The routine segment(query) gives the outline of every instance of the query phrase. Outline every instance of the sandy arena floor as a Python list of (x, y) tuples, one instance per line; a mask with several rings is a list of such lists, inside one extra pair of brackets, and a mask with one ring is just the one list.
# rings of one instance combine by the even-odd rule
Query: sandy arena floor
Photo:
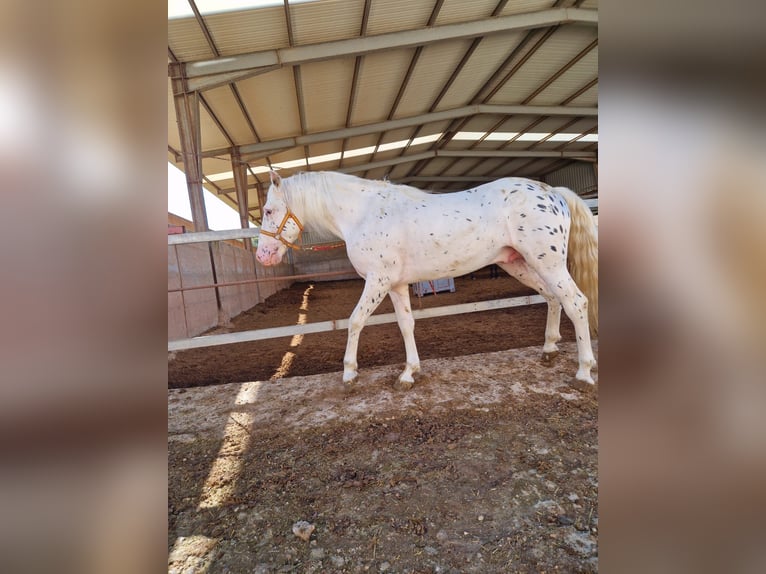
[[(540, 364), (541, 330), (535, 347), (423, 360), (423, 375), (411, 391), (398, 392), (390, 388), (402, 365), (366, 366), (361, 360), (360, 379), (351, 393), (344, 390), (339, 371), (269, 380), (268, 376), (219, 385), (169, 390), (169, 571), (174, 573), (307, 572), (596, 572), (598, 563), (597, 391), (583, 393), (568, 386), (576, 369), (575, 343), (564, 343), (553, 367)], [(310, 539), (304, 542), (291, 531), (298, 520), (314, 526)]]

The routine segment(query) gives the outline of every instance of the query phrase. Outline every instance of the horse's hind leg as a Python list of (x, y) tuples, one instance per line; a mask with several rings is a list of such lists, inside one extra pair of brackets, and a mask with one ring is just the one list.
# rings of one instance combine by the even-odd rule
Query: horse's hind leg
[(544, 364), (551, 364), (558, 353), (557, 342), (561, 339), (560, 328), (561, 305), (554, 294), (536, 272), (522, 259), (517, 259), (509, 263), (500, 263), (499, 266), (522, 283), (534, 289), (546, 300), (548, 309), (542, 360)]
[(391, 299), (394, 306), (398, 324), (404, 341), (406, 353), (406, 363), (405, 368), (394, 387), (398, 390), (407, 390), (411, 388), (414, 382), (414, 375), (420, 371), (420, 363), (414, 336), (414, 318), (411, 310), (409, 290), (408, 284), (403, 284), (392, 287), (389, 293)]
[(343, 383), (350, 384), (356, 380), (358, 367), (357, 360), (358, 345), (361, 332), (368, 318), (378, 306), (390, 288), (389, 284), (372, 275), (368, 275), (362, 295), (349, 319), (347, 346), (344, 358), (344, 364)]
[(574, 325), (577, 342), (579, 365), (575, 380), (579, 388), (592, 387), (595, 383), (591, 376), (590, 371), (596, 364), (592, 349), (588, 319), (588, 303), (587, 299), (567, 271), (565, 262), (562, 261), (560, 265), (553, 267), (541, 267), (536, 270), (552, 292), (557, 296), (565, 312)]

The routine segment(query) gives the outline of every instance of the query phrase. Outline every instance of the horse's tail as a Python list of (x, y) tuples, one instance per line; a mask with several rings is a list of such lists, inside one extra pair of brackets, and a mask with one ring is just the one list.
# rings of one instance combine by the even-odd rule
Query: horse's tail
[(590, 333), (595, 336), (598, 331), (598, 238), (595, 220), (590, 210), (582, 199), (572, 191), (566, 188), (559, 187), (554, 190), (566, 200), (571, 216), (571, 223), (568, 247), (568, 269), (575, 282), (582, 291), (588, 300)]

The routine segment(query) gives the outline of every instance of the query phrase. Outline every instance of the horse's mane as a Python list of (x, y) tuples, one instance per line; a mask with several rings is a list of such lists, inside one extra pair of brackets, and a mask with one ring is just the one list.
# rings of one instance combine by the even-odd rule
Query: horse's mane
[(332, 199), (337, 196), (337, 185), (338, 180), (350, 183), (359, 188), (378, 189), (382, 187), (394, 187), (399, 192), (413, 199), (418, 199), (430, 194), (415, 187), (378, 180), (368, 180), (353, 175), (334, 172), (299, 172), (283, 180), (283, 187), (287, 202), (295, 212), (303, 214), (304, 222), (310, 230), (322, 237), (337, 237), (336, 231), (329, 225), (335, 205)]

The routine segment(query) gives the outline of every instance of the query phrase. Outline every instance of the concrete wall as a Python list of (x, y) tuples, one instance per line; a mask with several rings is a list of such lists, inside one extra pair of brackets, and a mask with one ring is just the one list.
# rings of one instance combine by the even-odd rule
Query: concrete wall
[[(214, 288), (168, 293), (168, 339), (173, 340), (196, 336), (227, 321), (290, 285), (292, 281), (276, 281), (218, 288), (218, 299)], [(212, 255), (215, 262), (216, 280), (214, 280), (210, 249), (207, 243), (168, 246), (168, 289), (174, 288), (289, 275), (293, 274), (292, 262), (288, 261), (278, 266), (267, 268), (256, 262), (253, 252), (222, 242), (215, 242), (212, 248)]]

